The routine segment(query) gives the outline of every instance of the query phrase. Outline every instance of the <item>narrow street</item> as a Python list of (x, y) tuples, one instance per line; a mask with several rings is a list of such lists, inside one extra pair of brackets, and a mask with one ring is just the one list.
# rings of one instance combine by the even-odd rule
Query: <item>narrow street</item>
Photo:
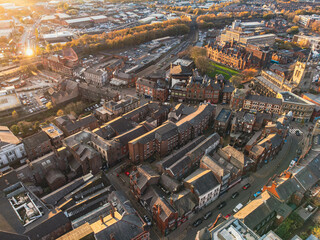
[[(234, 207), (239, 203), (245, 204), (253, 198), (253, 194), (260, 190), (265, 185), (269, 178), (275, 174), (279, 174), (284, 170), (288, 168), (290, 161), (296, 157), (296, 151), (299, 143), (303, 137), (290, 134), (282, 149), (276, 157), (276, 158), (253, 173), (249, 177), (242, 180), (242, 182), (235, 186), (225, 194), (223, 195), (217, 200), (204, 209), (201, 210), (197, 213), (192, 215), (188, 220), (164, 238), (154, 224), (150, 231), (150, 238), (153, 239), (169, 239), (167, 240), (182, 239), (193, 240), (200, 229), (213, 223), (220, 212), (224, 216), (230, 213), (231, 214)], [(127, 196), (141, 216), (148, 215), (152, 219), (151, 214), (138, 203), (129, 190), (129, 182), (128, 177), (122, 174), (117, 178), (117, 172), (119, 172), (121, 165), (108, 171), (107, 177), (117, 190), (122, 190)], [(196, 228), (192, 227), (192, 223), (197, 219), (203, 216), (207, 211), (212, 211), (212, 216), (197, 227)], [(226, 201), (227, 205), (223, 209), (219, 210), (216, 209), (217, 205), (222, 201)], [(242, 186), (249, 182), (251, 186), (248, 190), (243, 190)], [(239, 192), (239, 196), (234, 199), (230, 198), (235, 191)]]

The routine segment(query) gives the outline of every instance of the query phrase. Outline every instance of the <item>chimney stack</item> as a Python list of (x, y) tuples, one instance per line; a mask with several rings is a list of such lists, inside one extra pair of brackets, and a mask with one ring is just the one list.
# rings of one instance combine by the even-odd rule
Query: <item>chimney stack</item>
[(161, 213), (161, 209), (160, 205), (157, 206), (158, 210), (158, 215), (162, 214)]
[(103, 225), (104, 223), (103, 216), (102, 215), (98, 216), (100, 217), (100, 220)]
[(114, 211), (112, 207), (110, 210), (111, 217), (114, 218), (115, 218)]
[(170, 197), (170, 205), (173, 206), (173, 199), (174, 198)]

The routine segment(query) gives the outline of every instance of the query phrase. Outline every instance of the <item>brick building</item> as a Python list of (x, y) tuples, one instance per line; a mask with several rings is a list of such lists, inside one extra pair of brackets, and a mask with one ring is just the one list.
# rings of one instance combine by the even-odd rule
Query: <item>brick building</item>
[(41, 131), (41, 132), (35, 134), (31, 136), (24, 138), (23, 141), (27, 155), (29, 160), (33, 160), (44, 155), (53, 150), (53, 147), (49, 138), (45, 132)]
[(138, 78), (136, 82), (136, 92), (140, 95), (142, 95), (146, 97), (146, 98), (150, 98), (153, 100), (158, 100), (164, 102), (168, 98), (169, 92), (165, 84), (160, 84), (159, 81), (155, 81), (147, 79), (142, 78)]

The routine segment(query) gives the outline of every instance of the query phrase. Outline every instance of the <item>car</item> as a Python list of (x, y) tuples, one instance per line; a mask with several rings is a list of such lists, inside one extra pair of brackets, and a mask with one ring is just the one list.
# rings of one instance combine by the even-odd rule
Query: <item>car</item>
[(125, 174), (127, 176), (131, 175), (130, 174), (129, 171), (126, 171)]
[(254, 198), (257, 198), (262, 192), (263, 191), (257, 191), (254, 195), (253, 194)]
[(241, 208), (242, 210), (243, 204), (239, 203), (233, 210), (234, 213), (237, 213)]
[(295, 132), (296, 136), (300, 136), (301, 135), (300, 131), (296, 130), (298, 131)]
[(227, 219), (232, 215), (230, 214), (228, 214), (224, 217)]
[(143, 215), (145, 216), (143, 217), (147, 225), (150, 226), (152, 225), (152, 223), (150, 219), (147, 215)]
[(238, 192), (234, 192), (231, 196), (232, 199), (234, 199), (240, 194)]
[(209, 211), (204, 215), (203, 219), (206, 220), (213, 214), (211, 213), (213, 212)]
[(197, 219), (194, 223), (193, 221), (193, 227), (195, 227), (199, 226), (202, 222), (203, 221), (202, 218)]
[(245, 191), (246, 190), (251, 186), (250, 183), (246, 183), (248, 184), (246, 184), (242, 187)]
[(226, 202), (224, 201), (220, 203), (217, 207), (219, 210), (223, 208), (225, 205), (226, 207)]

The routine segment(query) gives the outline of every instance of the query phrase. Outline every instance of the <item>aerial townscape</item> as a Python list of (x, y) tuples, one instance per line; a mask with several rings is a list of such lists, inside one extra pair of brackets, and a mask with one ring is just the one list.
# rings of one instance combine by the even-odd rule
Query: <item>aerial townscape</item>
[(320, 240), (320, 0), (71, 0), (0, 0), (0, 240), (270, 240)]

